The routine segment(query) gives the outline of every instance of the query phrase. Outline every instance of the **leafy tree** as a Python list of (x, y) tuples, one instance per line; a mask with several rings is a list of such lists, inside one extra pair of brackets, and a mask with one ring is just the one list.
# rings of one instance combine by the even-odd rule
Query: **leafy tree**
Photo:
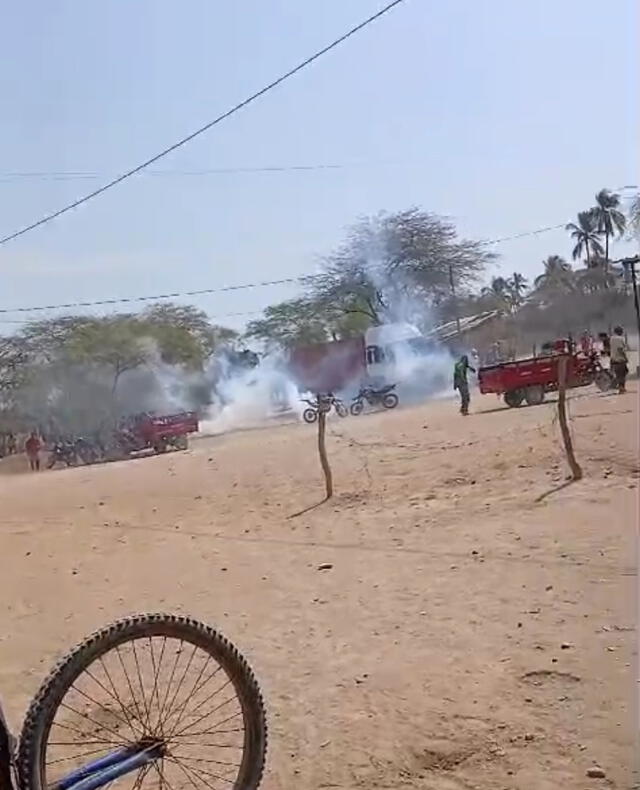
[(312, 300), (301, 298), (287, 301), (267, 307), (264, 311), (264, 317), (250, 322), (247, 327), (246, 337), (259, 340), (269, 344), (276, 344), (286, 348), (299, 344), (309, 344), (323, 342), (329, 338), (326, 321), (318, 307)]
[(234, 343), (239, 334), (231, 329), (211, 324), (206, 313), (190, 305), (178, 305), (170, 302), (154, 304), (141, 314), (139, 321), (149, 327), (150, 334), (158, 342), (163, 360), (171, 364), (184, 364), (194, 367), (201, 367), (205, 360), (221, 346)]
[(93, 317), (70, 315), (30, 322), (23, 327), (20, 337), (31, 361), (51, 361), (59, 356), (66, 345), (77, 331), (83, 327), (95, 326), (100, 319)]
[(500, 275), (492, 279), (489, 285), (482, 288), (480, 292), (480, 304), (477, 306), (481, 309), (511, 309), (512, 305), (511, 295), (508, 280)]
[(21, 384), (24, 378), (29, 357), (27, 348), (23, 340), (17, 337), (8, 337), (6, 338), (0, 338), (0, 394), (6, 392), (14, 390)]
[(459, 295), (465, 294), (495, 257), (482, 243), (458, 238), (455, 226), (442, 218), (415, 208), (395, 213), (379, 215), (361, 220), (350, 229), (344, 243), (325, 260), (323, 273), (310, 284), (312, 297), (346, 314), (360, 314), (374, 324), (407, 318), (413, 302), (414, 311), (423, 312), (422, 305), (437, 304), (450, 297), (453, 283)]
[(628, 219), (631, 230), (636, 235), (640, 233), (640, 192), (632, 199), (629, 209), (629, 215)]
[(524, 296), (528, 288), (528, 283), (526, 278), (520, 273), (514, 272), (507, 281), (507, 287), (512, 305), (516, 308), (522, 304), (524, 300)]
[(579, 212), (577, 218), (577, 223), (572, 222), (567, 224), (565, 228), (574, 240), (575, 244), (572, 254), (574, 260), (579, 259), (584, 251), (586, 255), (587, 266), (590, 261), (591, 255), (602, 255), (604, 251), (599, 239), (599, 232), (596, 217), (593, 210)]
[(604, 235), (605, 239), (604, 257), (605, 261), (605, 265), (608, 269), (609, 253), (609, 239), (617, 234), (621, 237), (624, 233), (626, 228), (626, 218), (620, 207), (620, 196), (606, 189), (602, 189), (596, 195), (596, 204), (592, 211), (594, 219), (598, 232)]
[(571, 265), (559, 255), (550, 255), (543, 263), (544, 269), (543, 273), (534, 279), (534, 287), (538, 290), (543, 290), (549, 293), (554, 292), (567, 292), (573, 289), (573, 274)]
[(501, 299), (504, 298), (508, 290), (508, 282), (503, 276), (500, 276), (492, 278), (490, 285), (483, 288), (482, 293)]
[(123, 316), (95, 319), (92, 323), (79, 326), (65, 344), (65, 353), (70, 361), (88, 366), (95, 366), (111, 369), (112, 383), (111, 392), (115, 393), (119, 380), (123, 373), (136, 369), (149, 361), (153, 350), (145, 339), (144, 325), (137, 321), (135, 317)]

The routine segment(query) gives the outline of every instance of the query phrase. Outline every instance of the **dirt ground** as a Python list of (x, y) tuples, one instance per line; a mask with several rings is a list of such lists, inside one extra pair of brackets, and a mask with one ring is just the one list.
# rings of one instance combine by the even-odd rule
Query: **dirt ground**
[[(336, 498), (291, 518), (323, 498), (313, 428), (302, 424), (277, 426), (194, 441), (188, 452), (66, 471), (0, 475), (3, 625), (0, 638), (0, 691), (16, 730), (28, 700), (55, 658), (100, 624), (132, 611), (163, 610), (186, 612), (220, 627), (250, 659), (269, 705), (270, 741), (265, 790), (336, 788), (534, 790), (637, 787), (636, 758), (637, 662), (637, 384), (625, 397), (577, 390), (569, 402), (577, 454), (586, 475), (582, 482), (566, 486), (554, 403), (509, 411), (494, 396), (474, 397), (471, 417), (461, 418), (453, 400), (330, 422), (329, 449), (335, 477)], [(0, 463), (0, 471), (22, 471), (23, 458)], [(605, 771), (606, 779), (586, 778), (594, 763)]]

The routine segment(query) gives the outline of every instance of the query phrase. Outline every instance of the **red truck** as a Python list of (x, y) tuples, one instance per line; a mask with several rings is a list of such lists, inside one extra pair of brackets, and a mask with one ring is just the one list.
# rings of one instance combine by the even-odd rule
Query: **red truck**
[(603, 368), (597, 354), (570, 353), (568, 343), (555, 346), (555, 353), (482, 367), (478, 370), (478, 381), (481, 394), (495, 393), (503, 396), (506, 404), (511, 407), (519, 407), (524, 401), (528, 405), (536, 405), (542, 403), (547, 392), (558, 390), (558, 365), (560, 357), (564, 355), (567, 359), (567, 386), (572, 388), (595, 384), (602, 392), (613, 387), (613, 378), (609, 370)]
[(187, 449), (188, 443), (188, 434), (197, 432), (199, 427), (198, 418), (194, 412), (184, 412), (175, 414), (162, 416), (142, 414), (129, 419), (122, 424), (117, 432), (117, 443), (126, 454), (140, 452), (151, 448), (156, 452), (163, 452), (170, 447), (177, 449)]
[(287, 368), (299, 388), (314, 393), (338, 392), (347, 387), (355, 381), (359, 383), (366, 375), (366, 353), (364, 336), (354, 338), (297, 347), (290, 351)]

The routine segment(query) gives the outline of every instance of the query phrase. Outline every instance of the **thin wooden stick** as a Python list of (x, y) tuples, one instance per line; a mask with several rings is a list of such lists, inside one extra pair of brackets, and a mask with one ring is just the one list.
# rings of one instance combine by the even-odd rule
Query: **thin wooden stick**
[(573, 480), (577, 481), (581, 479), (583, 475), (582, 469), (577, 461), (574, 453), (572, 441), (568, 425), (566, 410), (567, 361), (567, 357), (563, 355), (558, 361), (558, 415), (566, 456), (571, 472)]
[(333, 489), (332, 472), (328, 461), (325, 442), (326, 422), (326, 412), (321, 408), (322, 402), (319, 397), (318, 402), (319, 411), (318, 412), (318, 450), (322, 469), (324, 474), (326, 490), (326, 499), (330, 499), (333, 494)]

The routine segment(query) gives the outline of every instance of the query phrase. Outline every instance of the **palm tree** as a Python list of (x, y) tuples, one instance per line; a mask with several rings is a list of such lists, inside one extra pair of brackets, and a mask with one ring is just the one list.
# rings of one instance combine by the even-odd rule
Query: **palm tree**
[(595, 215), (593, 210), (579, 212), (577, 218), (577, 223), (571, 222), (566, 225), (565, 228), (574, 240), (575, 244), (572, 254), (573, 259), (575, 260), (580, 258), (584, 249), (586, 256), (587, 265), (589, 265), (591, 254), (598, 255), (602, 255), (604, 251), (599, 239), (599, 233)]
[(483, 294), (501, 299), (504, 298), (508, 289), (508, 281), (503, 277), (499, 276), (492, 279), (490, 285), (482, 289)]
[(572, 266), (559, 255), (551, 255), (543, 262), (544, 272), (533, 280), (535, 289), (556, 290), (570, 290), (571, 286), (572, 274)]
[(514, 272), (507, 282), (507, 286), (513, 306), (516, 307), (522, 303), (524, 294), (528, 287), (527, 279), (521, 274), (517, 272)]
[(632, 232), (636, 234), (640, 232), (640, 193), (637, 193), (633, 199), (629, 208), (629, 222)]
[(620, 199), (619, 195), (606, 189), (601, 189), (596, 196), (596, 205), (592, 210), (595, 224), (599, 233), (604, 235), (605, 239), (605, 249), (604, 253), (605, 265), (605, 269), (608, 268), (609, 256), (609, 239), (617, 233), (619, 236), (623, 236), (626, 226), (626, 218), (624, 214), (620, 209)]

